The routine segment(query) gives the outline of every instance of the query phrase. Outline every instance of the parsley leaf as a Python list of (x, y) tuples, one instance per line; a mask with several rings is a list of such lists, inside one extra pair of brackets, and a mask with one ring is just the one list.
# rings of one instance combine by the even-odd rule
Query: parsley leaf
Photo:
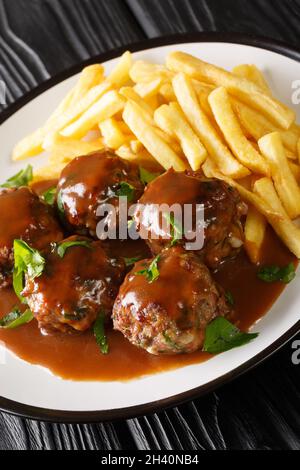
[(105, 316), (102, 312), (98, 317), (94, 324), (93, 330), (95, 338), (96, 338), (96, 342), (100, 349), (102, 354), (108, 354), (109, 349), (106, 335), (105, 334), (105, 329), (104, 325), (105, 321)]
[(22, 186), (28, 186), (28, 184), (32, 181), (33, 177), (33, 169), (31, 165), (28, 165), (26, 168), (20, 171), (15, 175), (9, 178), (5, 183), (1, 185), (1, 187), (8, 188), (18, 188)]
[(217, 354), (247, 344), (258, 336), (258, 333), (247, 333), (241, 332), (238, 328), (223, 317), (218, 317), (210, 323), (206, 328), (205, 340), (203, 348), (203, 351), (213, 354)]
[(30, 322), (34, 317), (32, 313), (29, 309), (26, 310), (22, 313), (16, 306), (11, 312), (2, 318), (0, 320), (0, 328), (9, 329), (13, 329), (23, 325)]
[(125, 256), (124, 261), (126, 266), (128, 267), (133, 265), (141, 259), (140, 257), (126, 258)]
[(167, 213), (162, 214), (167, 221), (170, 226), (172, 239), (170, 245), (171, 247), (177, 244), (179, 240), (181, 240), (183, 236), (183, 232), (182, 227), (175, 218), (173, 214)]
[(155, 281), (159, 278), (160, 273), (158, 267), (158, 263), (161, 257), (159, 254), (158, 256), (156, 256), (150, 264), (148, 268), (141, 270), (135, 273), (135, 274), (140, 275), (144, 275), (147, 279), (149, 283), (151, 283)]
[(56, 245), (57, 250), (57, 254), (62, 258), (63, 258), (68, 248), (69, 249), (70, 247), (79, 246), (85, 247), (87, 248), (91, 248), (91, 243), (90, 241), (80, 240), (75, 240), (73, 241), (67, 241)]
[(48, 204), (48, 205), (53, 206), (55, 202), (56, 191), (56, 187), (54, 186), (45, 191), (42, 195), (42, 200)]
[(57, 206), (59, 213), (60, 216), (63, 217), (64, 217), (65, 213), (64, 206), (62, 199), (62, 190), (60, 190), (57, 195)]
[(281, 268), (278, 266), (272, 265), (274, 266), (267, 266), (263, 267), (258, 271), (257, 276), (262, 281), (271, 283), (272, 282), (280, 281), (284, 283), (288, 283), (292, 281), (296, 275), (294, 263), (290, 263), (286, 266)]
[(130, 203), (133, 200), (135, 192), (135, 188), (130, 184), (124, 181), (120, 182), (120, 187), (117, 191), (116, 194), (120, 197), (127, 197), (127, 199)]
[(24, 302), (24, 298), (20, 295), (24, 287), (24, 274), (27, 273), (30, 279), (34, 279), (39, 276), (43, 273), (45, 264), (45, 260), (40, 253), (36, 250), (30, 247), (27, 243), (22, 240), (14, 240), (14, 262), (13, 281), (13, 285), (15, 292), (21, 301)]
[(152, 173), (148, 171), (142, 167), (139, 167), (140, 177), (141, 182), (145, 185), (149, 184), (151, 182), (159, 176), (159, 173)]
[(227, 302), (229, 305), (234, 306), (235, 303), (233, 295), (230, 291), (227, 291), (225, 294), (225, 298)]

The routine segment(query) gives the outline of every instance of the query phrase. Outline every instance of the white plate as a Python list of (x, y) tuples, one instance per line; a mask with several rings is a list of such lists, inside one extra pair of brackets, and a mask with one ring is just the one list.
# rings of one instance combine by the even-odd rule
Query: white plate
[[(255, 326), (255, 330), (261, 333), (254, 342), (237, 350), (233, 350), (218, 356), (206, 362), (125, 382), (77, 382), (64, 380), (54, 376), (42, 367), (30, 365), (16, 357), (8, 351), (0, 350), (0, 359), (5, 354), (5, 365), (0, 365), (0, 407), (5, 410), (31, 417), (61, 421), (91, 421), (126, 417), (147, 412), (191, 398), (210, 390), (255, 365), (289, 339), (299, 330), (300, 297), (299, 292), (299, 276), (289, 285), (270, 311)], [(144, 49), (134, 53), (134, 59), (144, 59), (156, 62), (163, 62), (165, 57), (170, 51), (179, 49), (229, 69), (240, 63), (254, 63), (264, 71), (277, 97), (291, 107), (292, 82), (300, 77), (300, 63), (286, 56), (300, 60), (300, 53), (284, 46), (267, 41), (231, 38), (228, 42), (222, 42), (222, 37), (212, 34), (204, 36), (199, 34), (189, 38), (189, 42), (178, 44), (182, 39), (171, 44), (153, 48), (151, 40), (147, 46), (136, 45), (133, 50)], [(40, 94), (40, 90), (35, 91), (25, 98), (26, 101), (33, 99), (23, 106), (24, 99), (5, 112), (4, 118), (10, 115), (1, 125), (0, 131), (1, 151), (1, 181), (13, 174), (25, 164), (13, 164), (10, 160), (11, 149), (18, 140), (42, 124), (56, 105), (76, 80), (76, 74), (69, 78), (59, 82), (57, 78), (43, 86), (48, 89)], [(104, 64), (108, 70), (113, 66), (117, 59), (111, 59)], [(258, 47), (233, 43), (240, 42), (258, 45)], [(41, 161), (32, 159), (33, 166), (40, 165)], [(161, 44), (170, 44), (170, 39), (160, 40)], [(267, 50), (281, 51), (284, 55)], [(299, 118), (299, 109), (295, 109)], [(103, 56), (96, 60), (102, 61)], [(79, 64), (77, 71), (82, 68)]]

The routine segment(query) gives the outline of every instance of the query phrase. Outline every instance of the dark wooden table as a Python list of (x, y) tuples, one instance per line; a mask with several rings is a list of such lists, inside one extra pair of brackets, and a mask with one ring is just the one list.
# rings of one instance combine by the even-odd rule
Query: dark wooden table
[[(8, 104), (51, 76), (81, 60), (122, 45), (148, 38), (171, 34), (198, 31), (234, 31), (262, 35), (283, 40), (298, 47), (300, 39), (300, 0), (0, 0), (0, 76), (8, 85)], [(300, 366), (293, 365), (291, 361), (292, 349), (289, 343), (270, 359), (249, 373), (230, 384), (205, 397), (181, 406), (149, 416), (111, 424), (81, 425), (48, 424), (0, 414), (0, 449), (153, 449), (300, 449)]]

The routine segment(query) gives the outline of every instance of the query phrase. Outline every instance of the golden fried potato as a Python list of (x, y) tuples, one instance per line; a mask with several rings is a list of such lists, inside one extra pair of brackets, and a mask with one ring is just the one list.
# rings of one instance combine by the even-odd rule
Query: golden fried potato
[(167, 57), (167, 66), (171, 71), (178, 72), (182, 72), (195, 79), (213, 84), (218, 87), (225, 87), (229, 93), (257, 109), (263, 114), (269, 117), (271, 120), (284, 129), (289, 129), (291, 125), (295, 120), (295, 112), (284, 105), (274, 98), (266, 94), (256, 85), (247, 79), (238, 77), (227, 71), (221, 68), (203, 61), (186, 53), (180, 52), (172, 52)]

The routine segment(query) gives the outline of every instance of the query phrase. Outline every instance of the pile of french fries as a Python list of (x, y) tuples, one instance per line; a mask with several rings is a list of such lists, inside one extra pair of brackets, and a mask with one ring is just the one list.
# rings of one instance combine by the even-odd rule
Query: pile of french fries
[(300, 230), (294, 222), (300, 215), (300, 127), (295, 122), (295, 113), (275, 98), (260, 70), (255, 65), (239, 65), (229, 72), (182, 52), (172, 52), (167, 57), (165, 65), (133, 60), (131, 53), (126, 52), (109, 75), (105, 77), (102, 65), (96, 64), (85, 68), (76, 84), (43, 126), (17, 144), (13, 152), (13, 160), (22, 160), (46, 151), (50, 154), (47, 166), (35, 172), (35, 180), (57, 178), (64, 166), (74, 158), (104, 148), (111, 148), (122, 158), (142, 164), (147, 161), (159, 163), (164, 169), (174, 168), (177, 172), (187, 169), (203, 171), (206, 176), (222, 179), (238, 189), (243, 200), (248, 203), (249, 209), (245, 226), (246, 250), (252, 262), (258, 263), (268, 222), (291, 251), (300, 259)]

